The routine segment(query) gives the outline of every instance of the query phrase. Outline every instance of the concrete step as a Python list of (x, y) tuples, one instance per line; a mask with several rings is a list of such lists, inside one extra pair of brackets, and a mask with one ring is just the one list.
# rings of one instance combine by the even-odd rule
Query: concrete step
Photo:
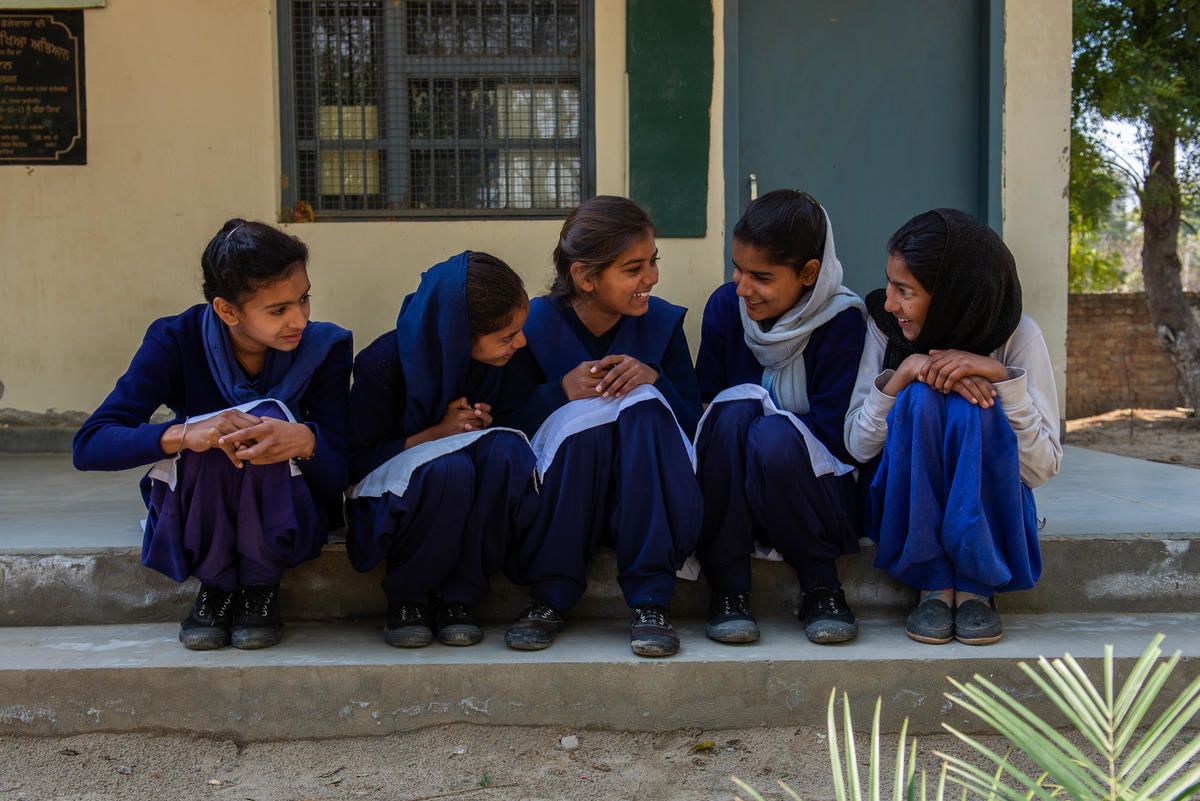
[(469, 648), (394, 649), (383, 644), (377, 627), (354, 623), (290, 625), (282, 645), (263, 651), (186, 652), (177, 642), (175, 624), (0, 629), (0, 735), (65, 735), (94, 732), (184, 732), (250, 741), (293, 737), (298, 730), (311, 738), (383, 734), (454, 722), (641, 730), (795, 725), (822, 726), (830, 687), (848, 688), (864, 721), (875, 695), (883, 697), (883, 729), (895, 732), (906, 715), (916, 735), (938, 732), (942, 721), (975, 733), (981, 726), (943, 698), (948, 674), (963, 681), (978, 673), (1005, 687), (1019, 689), (1023, 702), (1036, 704), (1036, 688), (1018, 672), (1017, 661), (1071, 652), (1095, 678), (1105, 643), (1115, 644), (1120, 671), (1125, 672), (1157, 631), (1166, 634), (1165, 650), (1181, 649), (1183, 658), (1165, 692), (1172, 698), (1200, 668), (1200, 617), (1191, 614), (1081, 615), (1006, 615), (1006, 639), (990, 647), (920, 645), (905, 638), (899, 618), (868, 618), (857, 641), (835, 647), (809, 644), (791, 619), (762, 620), (763, 640), (751, 646), (720, 645), (705, 639), (698, 621), (676, 621), (684, 644), (676, 658), (649, 661), (630, 654), (627, 627), (618, 621), (576, 621), (549, 650), (530, 653), (505, 648), (500, 627), (489, 628), (482, 644)]
[[(140, 566), (140, 518), (145, 514), (135, 487), (141, 471), (107, 474), (77, 474), (62, 456), (0, 456), (0, 625), (25, 626), (177, 621), (185, 616), (195, 589), (194, 581), (180, 585)], [(1063, 474), (1036, 492), (1040, 513), (1049, 521), (1041, 534), (1044, 576), (1035, 590), (1003, 596), (1000, 606), (1007, 612), (1110, 613), (1200, 611), (1200, 472), (1068, 447)], [(377, 618), (385, 607), (378, 585), (382, 570), (360, 575), (351, 569), (343, 545), (329, 545), (321, 558), (287, 573), (282, 607), (291, 620)], [(911, 593), (873, 567), (874, 549), (868, 546), (861, 554), (843, 559), (838, 567), (852, 604), (861, 612), (896, 612), (911, 602)], [(754, 562), (752, 604), (760, 616), (791, 615), (799, 600), (794, 573), (782, 563)], [(601, 551), (591, 565), (588, 593), (572, 615), (577, 618), (623, 618), (627, 611), (618, 587), (613, 555)], [(502, 620), (515, 615), (528, 599), (524, 590), (497, 577), (493, 592), (477, 610), (483, 618)], [(682, 616), (702, 616), (707, 604), (708, 588), (703, 580), (678, 584), (672, 610)]]

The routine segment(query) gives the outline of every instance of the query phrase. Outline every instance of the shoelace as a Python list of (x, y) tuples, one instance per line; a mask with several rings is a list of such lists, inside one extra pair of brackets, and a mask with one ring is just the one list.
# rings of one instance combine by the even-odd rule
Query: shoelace
[(402, 623), (413, 621), (420, 622), (424, 622), (424, 615), (421, 607), (414, 605), (401, 605), (398, 614), (392, 616)]
[(218, 608), (215, 613), (211, 613), (212, 603), (212, 593), (206, 590), (201, 592), (197, 611), (200, 617), (206, 617), (219, 618), (223, 617), (228, 613), (233, 597), (233, 593), (224, 593), (223, 598)]
[(635, 625), (651, 625), (664, 628), (670, 627), (665, 613), (661, 609), (654, 607), (638, 607), (635, 611)]
[(558, 615), (548, 604), (536, 603), (526, 608), (520, 618), (529, 619), (553, 620)]
[(443, 615), (451, 619), (464, 619), (469, 617), (469, 613), (465, 605), (461, 603), (450, 603), (443, 606)]
[(260, 617), (268, 617), (271, 605), (274, 599), (274, 593), (269, 590), (249, 590), (245, 590), (244, 607), (247, 613)]
[(814, 603), (812, 609), (818, 613), (836, 615), (841, 613), (837, 596), (831, 593), (822, 593)]
[(747, 594), (742, 594), (722, 596), (718, 615), (725, 616), (733, 614), (749, 615)]

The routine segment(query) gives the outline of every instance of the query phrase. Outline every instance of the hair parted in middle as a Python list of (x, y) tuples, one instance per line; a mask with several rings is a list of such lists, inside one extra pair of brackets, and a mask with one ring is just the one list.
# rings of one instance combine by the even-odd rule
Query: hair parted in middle
[(822, 261), (826, 238), (826, 220), (824, 211), (818, 202), (807, 193), (791, 189), (772, 190), (751, 202), (732, 230), (734, 238), (761, 251), (770, 264), (788, 265), (799, 272), (810, 260)]
[(573, 264), (582, 264), (587, 275), (595, 275), (613, 263), (623, 252), (640, 239), (654, 236), (655, 228), (647, 213), (632, 200), (620, 196), (600, 195), (586, 200), (570, 212), (563, 225), (553, 255), (555, 275), (549, 291), (552, 301), (563, 302), (570, 300), (576, 292), (571, 270)]

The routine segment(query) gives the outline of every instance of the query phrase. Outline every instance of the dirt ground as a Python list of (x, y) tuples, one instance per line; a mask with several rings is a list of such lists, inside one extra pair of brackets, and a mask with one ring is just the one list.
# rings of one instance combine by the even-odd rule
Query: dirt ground
[[(195, 799), (226, 801), (325, 801), (329, 800), (426, 801), (461, 798), (470, 801), (562, 800), (729, 801), (740, 792), (728, 777), (735, 774), (770, 799), (786, 798), (775, 782), (781, 778), (806, 799), (832, 799), (826, 732), (807, 728), (767, 728), (714, 731), (691, 730), (660, 734), (579, 731), (458, 724), (377, 738), (245, 744), (181, 736), (127, 735), (89, 735), (66, 738), (0, 737), (0, 798), (4, 801), (117, 801), (177, 801)], [(935, 786), (937, 765), (932, 751), (943, 748), (965, 757), (971, 753), (950, 736), (922, 738), (919, 745)], [(577, 735), (578, 747), (564, 750), (562, 737)], [(894, 747), (884, 747), (885, 764), (894, 764)], [(866, 741), (859, 738), (859, 754), (866, 754)], [(983, 739), (1004, 751), (995, 737)], [(885, 788), (891, 785), (890, 772), (883, 779)]]
[(1066, 444), (1147, 460), (1200, 468), (1200, 417), (1178, 409), (1122, 409), (1091, 417), (1067, 421)]

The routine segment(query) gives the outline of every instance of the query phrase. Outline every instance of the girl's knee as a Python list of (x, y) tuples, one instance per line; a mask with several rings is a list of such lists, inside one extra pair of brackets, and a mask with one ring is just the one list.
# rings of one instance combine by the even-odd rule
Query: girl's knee
[(288, 420), (287, 413), (279, 402), (273, 400), (269, 400), (258, 404), (247, 412), (251, 415), (262, 418), (272, 418), (280, 420)]
[(763, 466), (766, 471), (783, 470), (790, 470), (800, 463), (809, 464), (808, 449), (802, 436), (789, 419), (782, 415), (767, 415), (753, 422), (746, 434), (746, 446), (749, 457)]
[(763, 416), (762, 407), (759, 402), (752, 400), (739, 400), (717, 404), (711, 411), (705, 423), (706, 428), (711, 426), (712, 435), (717, 438), (726, 438), (730, 436), (743, 437), (747, 429), (755, 419)]
[(528, 442), (522, 436), (510, 431), (495, 431), (481, 438), (477, 443), (474, 462), (485, 464), (505, 463), (509, 464), (527, 461), (531, 461), (535, 458)]

